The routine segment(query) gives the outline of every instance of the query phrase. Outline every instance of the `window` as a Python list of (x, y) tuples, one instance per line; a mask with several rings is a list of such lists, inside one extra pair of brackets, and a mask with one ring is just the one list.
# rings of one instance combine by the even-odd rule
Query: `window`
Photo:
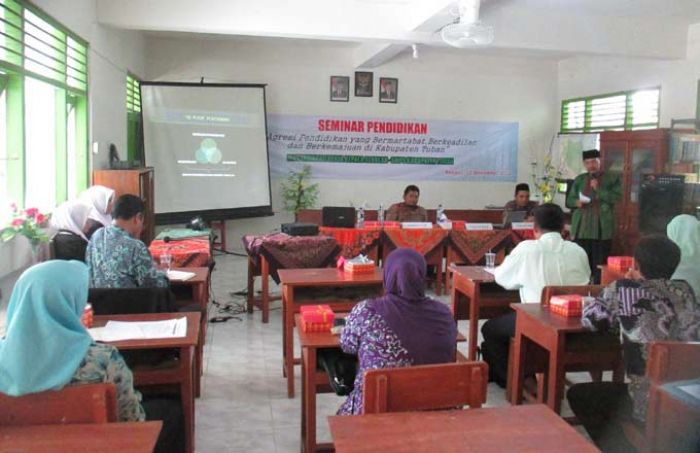
[(48, 210), (87, 187), (88, 180), (87, 125), (87, 43), (38, 8), (23, 0), (0, 0), (0, 220), (4, 219), (10, 201), (22, 206), (33, 206)]
[(582, 98), (571, 99), (562, 101), (561, 133), (584, 132), (597, 132), (605, 130), (632, 130), (658, 128), (659, 122), (659, 102), (660, 88), (647, 89)]
[(130, 74), (127, 74), (126, 83), (127, 128), (127, 152), (128, 160), (142, 160), (143, 156), (143, 145), (142, 122), (141, 109), (140, 86), (140, 81)]

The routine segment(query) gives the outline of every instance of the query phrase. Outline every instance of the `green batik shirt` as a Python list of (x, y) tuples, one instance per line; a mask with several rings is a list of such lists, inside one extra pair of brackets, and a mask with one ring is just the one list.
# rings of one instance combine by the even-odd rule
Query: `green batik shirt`
[(590, 187), (588, 173), (578, 175), (575, 179), (566, 201), (566, 206), (570, 208), (576, 208), (576, 202), (579, 198), (581, 193), (590, 198), (591, 202), (583, 205), (583, 207), (574, 210), (572, 215), (571, 236), (575, 239), (609, 240), (613, 238), (614, 224), (614, 206), (621, 196), (621, 184), (619, 174), (604, 172), (600, 180), (598, 190), (594, 190)]
[(142, 241), (133, 238), (124, 230), (114, 225), (98, 229), (92, 236), (86, 251), (86, 260), (89, 270), (91, 288), (126, 288), (149, 287), (168, 287), (169, 283), (165, 274), (157, 270), (148, 249)]
[(115, 384), (117, 396), (118, 418), (119, 422), (136, 421), (144, 421), (145, 413), (141, 405), (141, 394), (134, 389), (132, 373), (115, 347), (109, 345), (93, 343), (90, 347), (73, 376), (70, 384), (111, 383)]

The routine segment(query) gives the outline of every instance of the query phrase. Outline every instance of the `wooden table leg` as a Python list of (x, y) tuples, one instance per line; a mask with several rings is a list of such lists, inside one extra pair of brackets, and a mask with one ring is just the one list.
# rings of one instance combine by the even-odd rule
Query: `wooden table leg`
[(195, 352), (193, 347), (185, 347), (180, 349), (181, 371), (183, 378), (180, 387), (180, 395), (184, 418), (186, 445), (186, 453), (194, 453), (194, 439), (195, 421), (194, 398), (194, 378), (195, 370), (193, 365), (193, 361)]
[(261, 268), (262, 290), (262, 323), (268, 323), (269, 319), (269, 264), (265, 257), (261, 255)]
[(559, 339), (556, 343), (556, 348), (549, 351), (549, 358), (547, 402), (548, 407), (558, 414), (560, 413), (561, 403), (563, 392), (565, 372), (564, 364), (565, 340), (565, 335), (559, 335)]
[(469, 323), (469, 341), (468, 350), (469, 354), (468, 356), (471, 361), (476, 360), (476, 356), (478, 337), (479, 304), (479, 299), (480, 285), (468, 279), (467, 284), (468, 292), (466, 295), (469, 299), (469, 314), (470, 318)]
[(301, 397), (302, 413), (301, 438), (302, 442), (302, 452), (311, 453), (315, 452), (316, 448), (316, 388), (315, 377), (317, 365), (316, 349), (304, 347), (302, 351), (302, 399)]
[(294, 398), (294, 357), (293, 344), (294, 322), (294, 288), (284, 284), (283, 289), (283, 362), (284, 374), (287, 380), (287, 389), (289, 398)]
[(522, 325), (521, 314), (516, 314), (516, 327), (513, 346), (512, 354), (514, 354), (513, 366), (513, 370), (511, 374), (512, 379), (510, 401), (514, 405), (518, 405), (522, 403), (522, 398), (524, 375), (524, 366), (526, 357), (525, 350), (525, 339), (522, 333)]
[(200, 397), (201, 393), (201, 377), (203, 374), (203, 347), (205, 343), (208, 320), (208, 278), (207, 281), (199, 284), (194, 288), (193, 288), (195, 299), (199, 304), (202, 312), (202, 315), (200, 325), (200, 333), (196, 349), (194, 386), (195, 388), (195, 397)]
[(252, 314), (254, 305), (254, 281), (255, 267), (254, 262), (252, 257), (248, 257), (248, 262), (247, 285), (247, 299), (246, 304), (247, 312)]

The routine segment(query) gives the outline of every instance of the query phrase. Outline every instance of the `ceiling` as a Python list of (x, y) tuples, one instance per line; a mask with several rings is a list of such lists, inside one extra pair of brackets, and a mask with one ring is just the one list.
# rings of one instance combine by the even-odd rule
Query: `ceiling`
[[(376, 67), (390, 60), (416, 43), (422, 47), (445, 46), (439, 37), (439, 30), (456, 19), (457, 1), (443, 0), (296, 0), (292, 2), (279, 0), (199, 0), (195, 2), (188, 0), (98, 0), (98, 21), (112, 27), (146, 31), (152, 34), (184, 33), (233, 38), (250, 37), (346, 42), (355, 47), (353, 64), (357, 67)], [(688, 25), (700, 22), (700, 0), (482, 0), (480, 19), (495, 28), (495, 39), (491, 47), (478, 49), (461, 49), (460, 52), (531, 55), (559, 59), (577, 55), (607, 55), (637, 58), (686, 59)]]

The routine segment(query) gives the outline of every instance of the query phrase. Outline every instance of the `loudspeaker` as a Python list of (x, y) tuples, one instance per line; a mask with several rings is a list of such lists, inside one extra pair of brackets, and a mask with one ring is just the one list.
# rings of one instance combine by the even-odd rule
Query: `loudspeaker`
[(319, 230), (318, 225), (314, 224), (306, 223), (282, 223), (281, 226), (281, 231), (292, 236), (314, 236), (318, 235)]
[(667, 225), (672, 218), (682, 213), (684, 188), (684, 176), (665, 174), (645, 174), (642, 178), (639, 207), (639, 231), (643, 234), (665, 234)]

